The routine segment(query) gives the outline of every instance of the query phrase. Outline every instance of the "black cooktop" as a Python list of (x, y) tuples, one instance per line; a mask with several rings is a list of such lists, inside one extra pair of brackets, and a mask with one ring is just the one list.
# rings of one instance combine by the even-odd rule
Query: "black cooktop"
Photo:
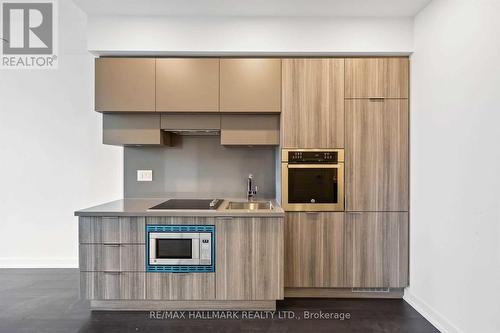
[(221, 199), (170, 199), (160, 204), (150, 208), (152, 210), (214, 210), (219, 207), (223, 200)]

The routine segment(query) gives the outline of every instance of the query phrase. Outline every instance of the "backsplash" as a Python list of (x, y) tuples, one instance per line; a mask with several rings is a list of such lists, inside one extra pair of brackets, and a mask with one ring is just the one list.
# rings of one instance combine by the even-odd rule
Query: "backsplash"
[[(171, 197), (200, 198), (204, 197), (235, 198), (246, 198), (246, 185), (248, 174), (253, 174), (255, 183), (259, 189), (257, 198), (275, 198), (276, 188), (275, 174), (276, 156), (277, 147), (226, 147), (220, 145), (220, 137), (183, 136), (179, 146), (170, 148), (158, 147), (124, 147), (124, 194), (125, 198), (154, 197)], [(137, 182), (137, 170), (153, 170), (153, 182)]]

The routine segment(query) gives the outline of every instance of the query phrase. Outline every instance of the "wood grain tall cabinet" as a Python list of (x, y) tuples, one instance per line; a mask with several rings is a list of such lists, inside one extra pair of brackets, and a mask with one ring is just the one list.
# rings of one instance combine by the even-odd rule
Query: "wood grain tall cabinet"
[(379, 57), (375, 58), (345, 58), (283, 59), (282, 125), (281, 144), (283, 148), (345, 148), (345, 212), (287, 212), (285, 227), (285, 278), (286, 296), (343, 296), (352, 297), (351, 288), (402, 288), (408, 285), (409, 135), (409, 59), (405, 57)]
[(354, 58), (346, 59), (345, 68), (346, 73), (345, 88), (345, 162), (346, 224), (352, 235), (353, 247), (353, 287), (404, 287), (408, 285), (408, 256), (409, 164), (409, 110), (408, 106), (409, 88), (409, 59), (405, 57), (390, 57), (386, 58)]

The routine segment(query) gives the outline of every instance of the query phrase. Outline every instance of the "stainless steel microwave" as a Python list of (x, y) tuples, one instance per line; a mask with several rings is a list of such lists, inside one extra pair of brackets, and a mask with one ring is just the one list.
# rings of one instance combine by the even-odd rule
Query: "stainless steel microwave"
[(215, 226), (211, 225), (149, 225), (146, 227), (147, 239), (147, 263), (146, 271), (165, 272), (211, 272), (215, 271), (215, 249), (214, 244)]
[(285, 211), (344, 211), (344, 149), (282, 149), (282, 206)]

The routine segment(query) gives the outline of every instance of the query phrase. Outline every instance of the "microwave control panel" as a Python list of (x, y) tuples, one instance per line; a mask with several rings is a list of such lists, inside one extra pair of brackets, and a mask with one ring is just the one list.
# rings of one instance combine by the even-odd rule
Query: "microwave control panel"
[(200, 246), (200, 265), (210, 265), (211, 263), (212, 251), (212, 247), (211, 240), (212, 242), (212, 237), (211, 233), (200, 233), (200, 240), (199, 238)]

